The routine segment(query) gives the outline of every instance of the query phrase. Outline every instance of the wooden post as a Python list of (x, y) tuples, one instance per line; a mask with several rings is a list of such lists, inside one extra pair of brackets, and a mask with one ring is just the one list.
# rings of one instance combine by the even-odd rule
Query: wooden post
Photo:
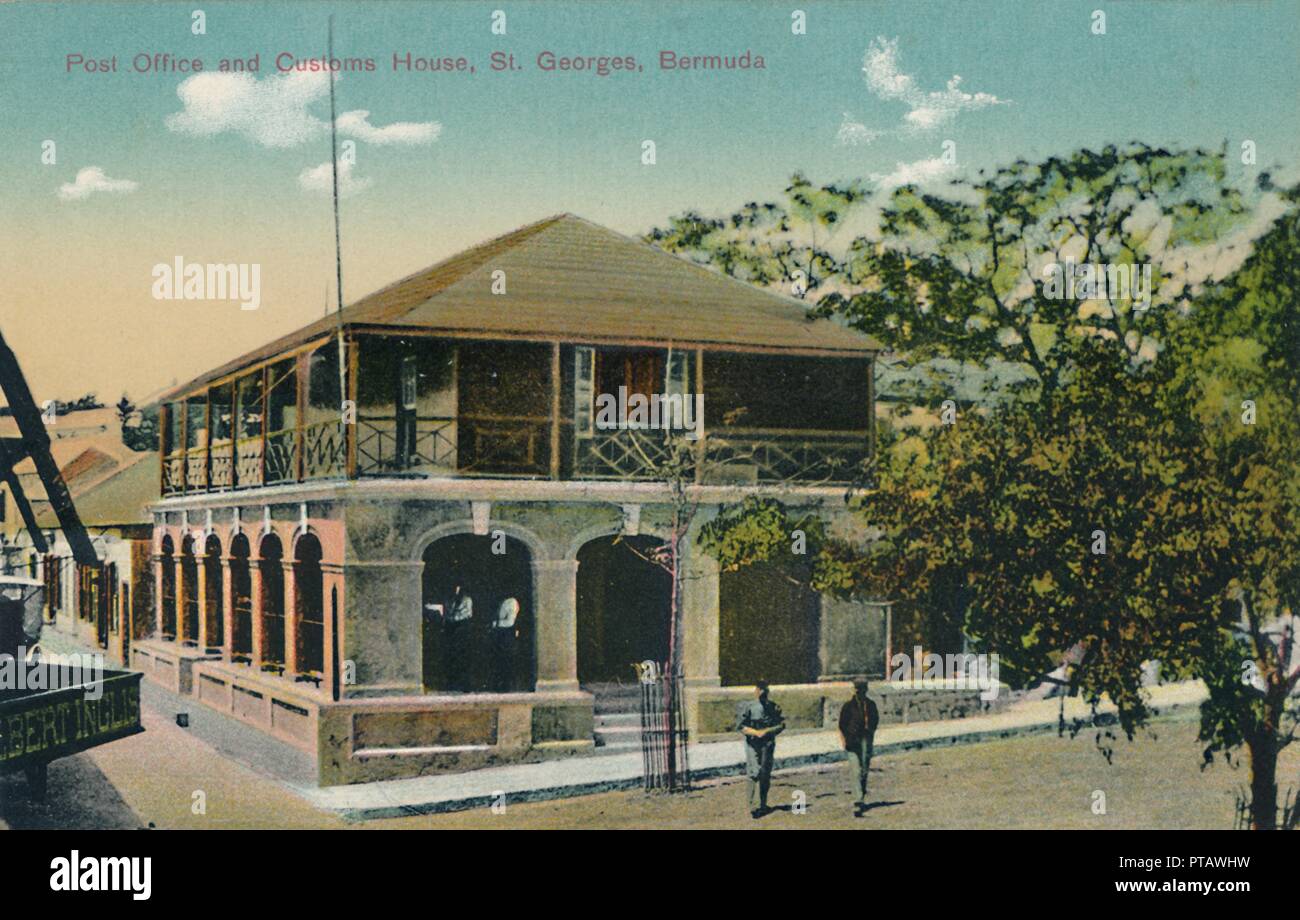
[(166, 475), (168, 450), (168, 435), (171, 415), (169, 404), (163, 402), (159, 407), (159, 452), (160, 456), (159, 473), (159, 496), (168, 495)]
[(560, 477), (560, 430), (561, 408), (561, 344), (557, 341), (552, 343), (551, 370), (552, 395), (551, 416), (550, 445), (550, 478), (557, 481)]
[(348, 399), (353, 407), (352, 422), (346, 426), (345, 435), (346, 445), (345, 472), (346, 478), (353, 479), (357, 478), (357, 466), (358, 428), (359, 424), (357, 402), (359, 355), (359, 338), (354, 335), (347, 335), (347, 385)]
[(205, 443), (203, 449), (203, 466), (204, 470), (203, 491), (211, 491), (211, 458), (213, 437), (212, 422), (212, 387), (206, 391), (205, 410)]
[(239, 397), (239, 380), (237, 376), (231, 383), (230, 418), (230, 446), (231, 458), (230, 487), (232, 491), (238, 488), (238, 473), (239, 451), (238, 442), (240, 434)]
[(189, 397), (180, 401), (181, 417), (180, 443), (182, 463), (181, 490), (183, 494), (189, 491), (188, 481), (189, 451), (188, 442)]
[(306, 472), (305, 451), (305, 420), (308, 388), (310, 381), (310, 352), (303, 352), (298, 355), (295, 361), (295, 390), (296, 408), (295, 429), (296, 481), (304, 481)]
[(867, 408), (868, 452), (868, 461), (874, 460), (877, 448), (876, 437), (876, 403), (874, 378), (876, 365), (876, 356), (873, 352), (868, 359), (868, 375), (867, 386), (868, 404)]
[[(706, 434), (703, 417), (697, 420), (699, 435), (696, 445), (695, 481), (697, 485), (703, 482), (704, 472), (707, 456), (707, 447)], [(702, 394), (704, 390), (704, 352), (703, 348), (697, 348), (695, 355), (695, 373), (692, 387), (690, 388), (693, 392)]]
[(268, 384), (270, 380), (270, 365), (261, 368), (261, 430), (260, 434), (261, 452), (260, 458), (261, 470), (261, 480), (260, 485), (265, 486), (267, 482), (267, 456), (268, 444), (267, 440), (268, 430), (269, 398)]

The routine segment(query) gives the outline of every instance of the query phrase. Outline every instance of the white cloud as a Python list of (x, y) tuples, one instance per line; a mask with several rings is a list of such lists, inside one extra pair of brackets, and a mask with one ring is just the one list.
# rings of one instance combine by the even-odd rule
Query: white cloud
[(373, 126), (369, 122), (369, 110), (356, 110), (340, 114), (336, 121), (339, 134), (353, 137), (366, 143), (377, 145), (387, 145), (392, 144), (411, 145), (431, 143), (441, 135), (442, 125), (438, 122), (395, 122), (382, 127)]
[(98, 192), (124, 194), (138, 189), (138, 182), (122, 179), (110, 179), (100, 167), (90, 166), (79, 170), (73, 182), (61, 185), (58, 191), (58, 197), (65, 201), (80, 200)]
[(941, 158), (937, 157), (915, 161), (910, 163), (897, 162), (894, 170), (887, 174), (874, 174), (869, 177), (876, 183), (878, 191), (885, 191), (899, 186), (915, 184), (919, 185), (936, 181), (944, 178), (954, 171), (955, 167)]
[(885, 133), (885, 132), (869, 129), (862, 123), (854, 121), (849, 113), (845, 113), (837, 134), (837, 142), (842, 145), (860, 145), (869, 144)]
[[(329, 92), (329, 75), (324, 72), (297, 71), (260, 80), (248, 73), (203, 73), (187, 78), (176, 89), (184, 109), (166, 117), (168, 130), (193, 136), (208, 137), (227, 132), (236, 133), (257, 144), (272, 148), (291, 148), (325, 135), (329, 122), (310, 113), (309, 108), (325, 99)], [(440, 135), (442, 127), (438, 122), (399, 122), (384, 126), (371, 125), (367, 110), (356, 110), (340, 114), (336, 122), (340, 134), (376, 145), (431, 143)]]
[(297, 146), (322, 134), (329, 124), (310, 114), (306, 108), (329, 94), (328, 75), (322, 72), (294, 72), (259, 80), (247, 73), (201, 73), (188, 78), (178, 85), (177, 94), (184, 107), (183, 111), (169, 115), (165, 123), (169, 130), (194, 136), (207, 137), (227, 132), (237, 133), (260, 145), (273, 148), (287, 148)]
[[(317, 166), (304, 169), (297, 178), (300, 187), (306, 191), (332, 194), (333, 180), (330, 162), (325, 162)], [(339, 162), (339, 197), (349, 197), (363, 191), (371, 185), (373, 180), (369, 178), (358, 178), (353, 176), (354, 163), (344, 160)]]
[(1007, 103), (990, 93), (968, 93), (961, 88), (962, 77), (953, 75), (942, 90), (928, 91), (920, 89), (914, 76), (900, 71), (898, 55), (898, 40), (877, 36), (865, 51), (862, 70), (869, 91), (881, 100), (900, 102), (908, 107), (901, 124), (894, 132), (879, 131), (851, 121), (847, 114), (841, 125), (838, 136), (840, 143), (867, 143), (887, 133), (912, 134), (933, 130), (953, 120), (959, 112), (976, 110)]

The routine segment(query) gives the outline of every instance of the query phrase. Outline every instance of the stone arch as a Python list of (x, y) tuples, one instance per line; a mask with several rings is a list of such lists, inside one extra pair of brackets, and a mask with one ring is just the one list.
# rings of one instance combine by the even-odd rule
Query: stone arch
[(321, 677), (324, 672), (325, 603), (324, 580), (321, 565), (324, 549), (318, 537), (309, 531), (298, 536), (293, 547), (294, 607), (292, 612), (295, 627), (293, 633), (296, 645), (294, 659), (297, 673)]
[(258, 563), (261, 587), (260, 609), (261, 649), (261, 665), (264, 670), (282, 669), (285, 663), (286, 624), (284, 572), (283, 567), (283, 544), (279, 535), (273, 530), (261, 536), (258, 545)]
[[(474, 525), (472, 520), (462, 519), (441, 524), (421, 533), (412, 543), (412, 552), (409, 558), (414, 562), (422, 562), (429, 547), (437, 541), (449, 536), (474, 533)], [(539, 536), (529, 529), (510, 522), (491, 521), (488, 526), (488, 537), (496, 530), (502, 531), (508, 538), (513, 538), (524, 544), (534, 562), (552, 558), (545, 543)]]
[[(572, 562), (577, 560), (579, 552), (589, 543), (599, 538), (616, 536), (624, 532), (621, 519), (617, 523), (593, 525), (579, 532), (569, 543), (564, 556), (564, 560)], [(643, 522), (639, 530), (639, 536), (652, 537), (666, 542), (669, 537), (667, 531), (662, 528), (648, 525)]]
[(204, 543), (204, 556), (201, 563), (204, 569), (204, 633), (207, 650), (220, 649), (224, 644), (225, 615), (224, 606), (222, 551), (221, 540), (215, 532), (206, 536)]
[[(450, 528), (433, 539), (421, 542), (421, 580), (423, 683), (426, 692), (449, 691), (477, 691), (512, 692), (531, 688), (535, 685), (536, 579), (533, 568), (534, 552), (530, 544), (504, 527), (497, 528), (506, 535), (507, 551), (503, 556), (493, 552), (494, 537), (474, 534), (471, 527)], [(497, 617), (509, 597), (518, 601), (518, 612), (508, 630), (497, 626)], [(467, 595), (473, 615), (463, 619), (458, 604)]]
[(229, 543), (229, 576), (231, 580), (231, 659), (244, 663), (251, 663), (253, 648), (253, 610), (251, 568), (252, 543), (247, 535), (241, 532), (233, 535)]

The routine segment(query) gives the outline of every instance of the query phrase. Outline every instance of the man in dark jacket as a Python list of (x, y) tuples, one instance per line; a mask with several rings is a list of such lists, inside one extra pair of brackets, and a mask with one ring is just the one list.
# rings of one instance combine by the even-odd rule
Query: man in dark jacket
[(876, 704), (867, 695), (869, 685), (867, 679), (854, 680), (854, 697), (842, 707), (839, 720), (839, 730), (851, 768), (854, 772), (856, 793), (855, 814), (861, 816), (865, 807), (870, 765), (874, 742), (874, 735), (879, 722), (879, 714)]

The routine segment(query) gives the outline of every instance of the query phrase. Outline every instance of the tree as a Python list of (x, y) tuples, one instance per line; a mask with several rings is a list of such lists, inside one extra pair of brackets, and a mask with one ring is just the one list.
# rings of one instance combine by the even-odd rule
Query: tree
[[(1129, 738), (1150, 716), (1142, 690), (1143, 664), (1156, 659), (1170, 677), (1202, 677), (1211, 691), (1201, 715), (1206, 758), (1245, 746), (1252, 766), (1252, 827), (1275, 826), (1277, 754), (1296, 733), (1295, 617), (1300, 573), (1300, 497), (1294, 473), (1300, 466), (1300, 410), (1294, 364), (1297, 340), (1295, 196), (1291, 208), (1227, 283), (1215, 284), (1216, 274), (1250, 250), (1228, 236), (1250, 216), (1242, 196), (1227, 185), (1222, 153), (1165, 151), (1134, 145), (1032, 164), (1019, 162), (940, 197), (900, 188), (884, 211), (881, 240), (856, 239), (842, 264), (845, 282), (819, 305), (904, 351), (908, 358), (1014, 363), (1031, 368), (1038, 385), (1009, 402), (962, 414), (953, 425), (894, 439), (877, 457), (873, 483), (853, 501), (878, 538), (851, 542), (826, 536), (817, 550), (813, 587), (862, 596), (884, 594), (941, 612), (1012, 672), (1027, 680), (1052, 670), (1068, 649), (1083, 650), (1069, 681), (1095, 707), (1109, 696)], [(1111, 290), (1083, 301), (1053, 296), (1040, 272), (1061, 260), (1154, 266), (1149, 306)], [(761, 556), (784, 519), (769, 506), (726, 509), (710, 537), (736, 565)], [(1110, 735), (1098, 726), (1098, 743), (1108, 754)], [(1244, 425), (1248, 399), (1256, 414)]]
[(669, 228), (653, 230), (646, 238), (665, 249), (718, 268), (732, 276), (762, 287), (779, 287), (783, 293), (801, 298), (820, 294), (824, 283), (840, 271), (828, 245), (844, 223), (844, 218), (853, 205), (865, 199), (867, 193), (861, 184), (814, 186), (804, 175), (795, 173), (785, 191), (784, 204), (750, 202), (727, 218), (706, 218), (693, 211), (671, 219)]
[(137, 411), (135, 406), (130, 400), (125, 392), (115, 406), (116, 413), (120, 424), (124, 426), (132, 417)]

